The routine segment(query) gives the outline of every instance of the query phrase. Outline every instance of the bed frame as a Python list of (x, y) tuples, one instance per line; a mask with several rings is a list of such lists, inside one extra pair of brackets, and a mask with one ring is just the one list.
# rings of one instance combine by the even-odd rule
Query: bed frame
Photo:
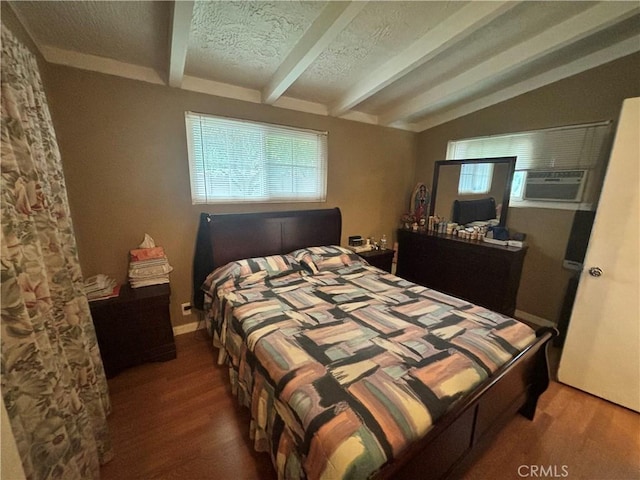
[[(437, 479), (451, 477), (462, 472), (500, 429), (518, 412), (533, 421), (539, 396), (546, 390), (549, 383), (547, 352), (548, 343), (558, 332), (551, 328), (537, 328), (537, 340), (483, 383), (469, 396), (440, 418), (424, 438), (410, 447), (403, 455), (384, 467), (376, 478)], [(198, 291), (207, 274), (217, 267), (238, 259), (286, 253), (302, 247), (325, 245), (339, 245), (341, 240), (341, 214), (338, 208), (332, 209), (221, 215), (201, 214), (194, 264), (194, 293)]]

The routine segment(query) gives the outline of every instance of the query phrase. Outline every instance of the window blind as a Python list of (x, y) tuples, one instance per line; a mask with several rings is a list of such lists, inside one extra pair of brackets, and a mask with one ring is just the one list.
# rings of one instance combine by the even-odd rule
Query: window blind
[(512, 156), (517, 156), (516, 165), (516, 170), (551, 169), (563, 170), (570, 169), (586, 169), (595, 167), (605, 154), (606, 142), (609, 137), (611, 122), (595, 123), (555, 128), (449, 141), (447, 152), (447, 160)]
[(244, 202), (321, 202), (326, 200), (327, 154), (327, 133), (187, 112), (185, 116), (187, 134), (192, 200), (192, 204)]

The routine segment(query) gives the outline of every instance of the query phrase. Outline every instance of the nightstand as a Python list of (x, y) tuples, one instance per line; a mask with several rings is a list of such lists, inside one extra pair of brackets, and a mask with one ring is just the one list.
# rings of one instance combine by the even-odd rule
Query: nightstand
[(383, 250), (372, 250), (358, 253), (358, 255), (365, 259), (371, 265), (391, 273), (393, 257), (394, 257), (395, 251), (390, 249), (385, 249)]
[(111, 378), (125, 368), (150, 361), (164, 361), (176, 358), (176, 348), (170, 318), (170, 288), (168, 284), (164, 284), (133, 289), (128, 285), (122, 286), (118, 297), (89, 303), (107, 379)]

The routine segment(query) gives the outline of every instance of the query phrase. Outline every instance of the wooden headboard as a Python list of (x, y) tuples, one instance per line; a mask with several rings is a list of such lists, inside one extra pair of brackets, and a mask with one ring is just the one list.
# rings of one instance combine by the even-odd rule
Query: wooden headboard
[(207, 275), (216, 268), (234, 260), (288, 253), (299, 248), (324, 245), (339, 245), (341, 240), (341, 213), (339, 208), (327, 209), (235, 214), (213, 214), (201, 213), (193, 266), (193, 306), (199, 309), (203, 309), (203, 294), (200, 288)]

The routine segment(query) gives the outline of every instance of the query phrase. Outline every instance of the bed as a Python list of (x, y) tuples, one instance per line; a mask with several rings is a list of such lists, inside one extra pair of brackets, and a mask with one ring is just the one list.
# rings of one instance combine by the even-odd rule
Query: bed
[(269, 452), (279, 478), (445, 478), (463, 470), (481, 448), (517, 411), (533, 420), (538, 398), (550, 382), (545, 349), (556, 332), (552, 329), (532, 329), (518, 321), (412, 283), (371, 266), (356, 255), (340, 248), (341, 216), (339, 209), (218, 215), (201, 214), (194, 264), (194, 305), (205, 310), (208, 330), (219, 353), (218, 362), (228, 364), (232, 389), (239, 402), (251, 409), (251, 437), (257, 450)]

